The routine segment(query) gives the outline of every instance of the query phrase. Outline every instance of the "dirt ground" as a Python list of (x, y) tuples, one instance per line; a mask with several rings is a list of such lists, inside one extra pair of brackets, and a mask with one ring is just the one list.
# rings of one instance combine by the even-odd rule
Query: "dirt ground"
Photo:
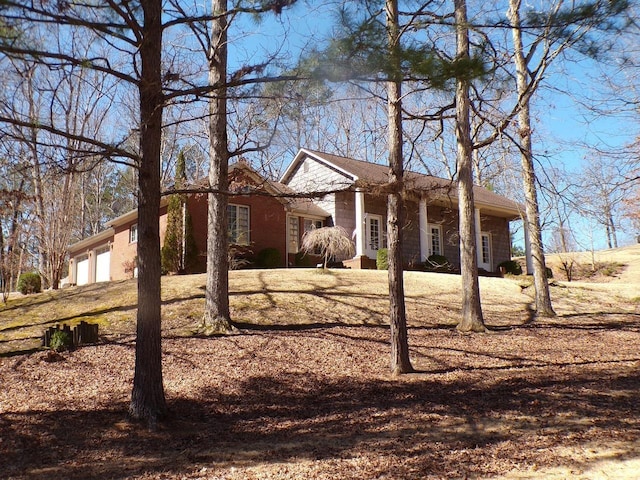
[[(486, 313), (492, 332), (485, 335), (460, 335), (453, 329), (459, 308), (453, 299), (459, 277), (412, 274), (407, 277), (410, 355), (417, 373), (395, 378), (388, 376), (389, 332), (383, 321), (383, 294), (370, 295), (360, 279), (352, 284), (363, 296), (355, 311), (342, 310), (355, 296), (341, 293), (331, 297), (316, 285), (308, 290), (301, 283), (285, 305), (282, 290), (263, 280), (262, 291), (249, 283), (249, 274), (232, 277), (234, 315), (247, 323), (238, 335), (214, 338), (187, 337), (180, 328), (192, 320), (184, 315), (186, 302), (166, 301), (177, 310), (166, 310), (163, 350), (164, 384), (172, 416), (155, 431), (126, 419), (133, 374), (135, 336), (125, 328), (106, 330), (99, 343), (53, 358), (45, 351), (0, 357), (0, 479), (133, 478), (146, 479), (484, 479), (567, 478), (571, 479), (640, 478), (640, 284), (629, 283), (635, 272), (604, 286), (559, 284), (552, 288), (558, 318), (530, 322), (530, 287), (512, 279), (482, 279)], [(298, 310), (316, 301), (322, 310), (316, 321), (290, 321), (302, 315)], [(283, 321), (261, 325), (256, 312), (276, 313)], [(315, 283), (350, 280), (349, 271)], [(382, 272), (373, 272), (371, 276), (384, 283)]]

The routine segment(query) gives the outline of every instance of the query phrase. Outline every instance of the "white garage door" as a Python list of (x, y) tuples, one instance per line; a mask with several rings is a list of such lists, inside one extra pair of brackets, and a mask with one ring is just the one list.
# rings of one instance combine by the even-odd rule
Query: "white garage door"
[(95, 281), (97, 282), (110, 281), (110, 249), (108, 246), (97, 250), (96, 253), (96, 277)]
[(89, 259), (87, 255), (76, 258), (76, 285), (84, 285), (89, 283)]

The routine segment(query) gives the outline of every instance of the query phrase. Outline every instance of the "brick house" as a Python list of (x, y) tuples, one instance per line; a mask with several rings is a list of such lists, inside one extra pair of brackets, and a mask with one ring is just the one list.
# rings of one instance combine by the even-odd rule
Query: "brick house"
[[(356, 247), (356, 256), (352, 259), (343, 259), (345, 264), (353, 268), (371, 267), (374, 263), (378, 249), (386, 247), (386, 197), (384, 187), (388, 180), (388, 166), (376, 164), (305, 149), (301, 149), (279, 181), (297, 192), (328, 192), (316, 203), (330, 214), (328, 222), (345, 228), (348, 232), (352, 232)], [(451, 264), (460, 265), (458, 226), (458, 205), (456, 184), (451, 181), (415, 172), (405, 172), (405, 218), (403, 256), (406, 264), (420, 263), (433, 254), (445, 256)], [(498, 264), (511, 258), (509, 222), (520, 218), (521, 208), (517, 203), (479, 186), (474, 186), (474, 194), (479, 268), (491, 272), (496, 270)]]
[[(357, 255), (352, 259), (340, 259), (350, 268), (374, 268), (378, 249), (386, 247), (386, 196), (383, 188), (387, 181), (388, 167), (380, 165), (301, 148), (279, 182), (267, 180), (242, 161), (229, 167), (230, 195), (228, 200), (229, 242), (239, 248), (250, 250), (254, 255), (267, 248), (279, 251), (282, 267), (296, 265), (296, 254), (300, 251), (302, 236), (308, 229), (337, 224), (353, 234)], [(420, 263), (433, 254), (444, 255), (453, 265), (459, 265), (457, 193), (455, 184), (450, 181), (414, 172), (407, 172), (405, 177), (406, 195), (406, 215), (404, 231), (404, 259), (406, 264)], [(128, 278), (135, 274), (135, 260), (137, 253), (137, 209), (108, 222), (106, 230), (70, 246), (69, 280), (73, 285)], [(520, 218), (519, 204), (476, 185), (474, 189), (476, 217), (479, 268), (494, 272), (500, 262), (510, 259), (509, 221)], [(204, 273), (206, 264), (207, 211), (207, 194), (188, 195), (187, 207), (191, 215), (199, 262), (189, 273)], [(161, 205), (160, 227), (161, 245), (164, 239), (167, 222), (167, 200), (163, 198)]]
[[(309, 200), (294, 198), (293, 193), (287, 186), (265, 179), (243, 162), (229, 166), (230, 195), (228, 200), (229, 242), (250, 256), (255, 256), (263, 249), (274, 248), (280, 253), (280, 267), (292, 264), (304, 231), (312, 225), (323, 226), (328, 215), (323, 209)], [(105, 230), (91, 237), (82, 240), (68, 247), (70, 259), (69, 266), (69, 283), (79, 285), (104, 281), (126, 279), (136, 274), (135, 261), (137, 254), (137, 209), (109, 221)], [(197, 264), (187, 273), (200, 273), (206, 270), (207, 211), (207, 195), (195, 193), (187, 196), (187, 207), (192, 219), (194, 238), (199, 255)], [(163, 244), (167, 223), (167, 199), (163, 197), (160, 212), (160, 240)], [(290, 245), (296, 250), (290, 253)]]

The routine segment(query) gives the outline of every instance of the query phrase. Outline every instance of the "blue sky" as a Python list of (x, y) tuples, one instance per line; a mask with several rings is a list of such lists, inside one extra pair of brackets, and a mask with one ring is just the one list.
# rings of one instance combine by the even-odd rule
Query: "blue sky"
[[(605, 150), (629, 144), (635, 139), (638, 129), (633, 116), (619, 110), (606, 116), (594, 116), (575, 101), (601, 96), (603, 92), (597, 76), (598, 69), (594, 61), (582, 59), (571, 64), (558, 59), (558, 66), (567, 70), (562, 72), (553, 67), (545, 78), (552, 89), (546, 88), (534, 100), (536, 142), (533, 147), (536, 153), (549, 155), (546, 160), (574, 174), (581, 172), (586, 160), (594, 152), (589, 146)], [(277, 46), (283, 56), (294, 55), (299, 51), (326, 38), (333, 27), (332, 8), (328, 3), (315, 7), (299, 4), (283, 12), (281, 18), (271, 14), (257, 23), (247, 19), (235, 27), (241, 38), (243, 47), (229, 52), (231, 67), (245, 62), (247, 58), (254, 59)], [(606, 248), (604, 229), (576, 216), (573, 225), (578, 233), (584, 232), (588, 235), (580, 235), (579, 243), (586, 245), (591, 243), (591, 233), (599, 228), (603, 233), (596, 235), (596, 248)], [(619, 234), (620, 244), (633, 243), (638, 232), (630, 232)], [(499, 12), (507, 9), (495, 9)]]

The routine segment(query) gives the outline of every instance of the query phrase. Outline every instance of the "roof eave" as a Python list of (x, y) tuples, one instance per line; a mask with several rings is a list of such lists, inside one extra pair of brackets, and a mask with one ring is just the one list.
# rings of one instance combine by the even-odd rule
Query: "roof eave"
[(67, 251), (77, 251), (87, 247), (88, 246), (108, 239), (114, 235), (114, 231), (113, 228), (108, 228), (94, 235), (81, 240), (67, 247)]

